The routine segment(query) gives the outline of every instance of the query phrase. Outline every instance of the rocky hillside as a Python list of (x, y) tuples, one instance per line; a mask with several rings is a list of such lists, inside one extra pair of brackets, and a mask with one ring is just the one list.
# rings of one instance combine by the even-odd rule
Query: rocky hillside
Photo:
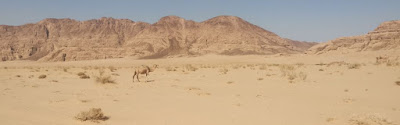
[(386, 50), (399, 49), (400, 47), (400, 20), (396, 20), (398, 21), (391, 21), (385, 22), (381, 24), (374, 30), (365, 35), (348, 37), (339, 38), (328, 42), (319, 44), (312, 47), (308, 50), (307, 49), (307, 53), (314, 54), (318, 54), (330, 52), (343, 52), (345, 53), (350, 52), (371, 51), (382, 50)]
[(0, 56), (2, 61), (24, 59), (46, 61), (60, 61), (83, 60), (115, 58), (119, 58), (131, 56), (141, 58), (154, 58), (184, 56), (210, 54), (208, 53), (230, 55), (256, 54), (296, 53), (304, 51), (304, 44), (298, 44), (295, 42), (284, 39), (271, 32), (249, 23), (241, 18), (232, 16), (220, 16), (201, 22), (196, 22), (175, 16), (162, 17), (158, 22), (151, 24), (140, 22), (136, 22), (126, 19), (103, 18), (85, 21), (78, 21), (70, 19), (46, 19), (34, 24), (28, 24), (20, 26), (11, 26), (1, 25), (0, 28)]

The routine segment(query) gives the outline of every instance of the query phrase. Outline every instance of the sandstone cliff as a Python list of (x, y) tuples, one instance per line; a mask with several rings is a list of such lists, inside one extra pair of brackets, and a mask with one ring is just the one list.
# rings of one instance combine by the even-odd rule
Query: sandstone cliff
[(18, 26), (0, 26), (0, 56), (2, 61), (22, 59), (49, 61), (60, 61), (83, 60), (114, 58), (119, 58), (131, 56), (142, 58), (158, 58), (172, 56), (181, 56), (209, 54), (209, 53), (230, 55), (253, 54), (297, 53), (305, 49), (294, 42), (286, 40), (271, 32), (249, 23), (241, 18), (232, 16), (220, 16), (201, 22), (197, 22), (185, 19), (175, 16), (162, 17), (158, 22), (151, 24), (140, 22), (136, 22), (126, 19), (103, 18), (85, 21), (78, 21), (71, 19), (46, 19), (34, 24), (29, 24)]
[(350, 52), (371, 51), (382, 50), (386, 50), (399, 49), (400, 47), (400, 20), (396, 20), (398, 21), (391, 21), (385, 22), (381, 24), (374, 30), (365, 35), (339, 38), (328, 42), (319, 44), (312, 47), (308, 50), (307, 49), (307, 53), (314, 54), (320, 54), (330, 52), (341, 52), (346, 53)]

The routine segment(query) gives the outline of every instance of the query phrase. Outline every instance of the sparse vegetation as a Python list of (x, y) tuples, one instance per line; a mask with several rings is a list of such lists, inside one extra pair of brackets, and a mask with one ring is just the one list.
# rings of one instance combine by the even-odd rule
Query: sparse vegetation
[(219, 73), (220, 72), (223, 74), (227, 74), (227, 73), (229, 70), (225, 68), (221, 68), (223, 69), (219, 69)]
[(260, 65), (259, 69), (262, 70), (266, 70), (267, 69), (267, 65), (263, 64), (265, 65)]
[(47, 77), (47, 76), (43, 74), (38, 77), (39, 79), (43, 79)]
[(366, 115), (360, 115), (352, 117), (349, 121), (350, 125), (396, 125), (396, 124), (389, 120), (384, 117), (381, 116), (377, 114), (368, 114)]
[(185, 66), (184, 64), (184, 69), (187, 71), (195, 71), (199, 68), (197, 68), (190, 64), (186, 64)]
[(104, 84), (111, 83), (115, 83), (115, 80), (112, 79), (110, 75), (105, 75), (105, 73), (104, 75), (105, 71), (101, 69), (99, 71), (99, 76), (96, 76), (95, 82), (96, 81), (98, 83)]
[(88, 121), (88, 120), (90, 121), (97, 122), (101, 120), (102, 121), (107, 120), (108, 118), (106, 115), (105, 117), (101, 109), (102, 108), (92, 108), (88, 111), (83, 111), (76, 115), (75, 118), (76, 119), (82, 121)]
[(109, 66), (108, 69), (112, 72), (114, 72), (118, 69), (113, 66)]
[(307, 74), (303, 72), (297, 72), (295, 67), (293, 65), (283, 64), (284, 65), (280, 65), (279, 67), (282, 74), (282, 77), (287, 77), (287, 79), (291, 82), (296, 79), (303, 80), (303, 81), (307, 79)]
[(353, 63), (355, 64), (350, 64), (348, 65), (348, 69), (359, 69), (361, 66), (361, 64), (357, 63)]
[(258, 78), (257, 80), (261, 81), (262, 80), (265, 78)]
[(83, 72), (79, 72), (77, 75), (82, 79), (90, 79), (90, 76), (87, 75)]
[(165, 68), (167, 72), (168, 71), (177, 71), (176, 67), (169, 66)]

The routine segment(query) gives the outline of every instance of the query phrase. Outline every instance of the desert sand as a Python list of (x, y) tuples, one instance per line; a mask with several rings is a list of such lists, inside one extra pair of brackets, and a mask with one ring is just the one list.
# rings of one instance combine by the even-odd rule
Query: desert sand
[[(400, 51), (373, 51), (344, 54), (332, 53), (317, 55), (294, 54), (229, 56), (215, 55), (207, 55), (194, 57), (169, 58), (140, 60), (128, 58), (82, 61), (55, 62), (19, 61), (0, 62), (0, 125), (73, 125), (197, 125), (264, 125), (268, 124), (277, 125), (392, 125), (400, 123), (400, 68), (399, 63), (381, 64), (375, 64), (375, 56), (387, 55), (393, 58), (400, 55)], [(103, 121), (81, 121), (74, 118), (77, 114), (92, 108), (100, 108), (108, 119)], [(141, 82), (132, 82), (132, 76), (136, 66), (159, 64), (158, 69), (150, 73), (146, 83), (144, 74), (140, 76)], [(100, 83), (95, 80), (100, 71), (104, 71), (104, 76), (110, 76), (114, 83)], [(80, 71), (91, 78), (83, 79), (77, 76)]]

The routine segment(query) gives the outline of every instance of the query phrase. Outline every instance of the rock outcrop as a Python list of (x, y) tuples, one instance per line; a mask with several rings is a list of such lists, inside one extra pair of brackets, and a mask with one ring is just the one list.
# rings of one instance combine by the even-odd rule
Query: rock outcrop
[(374, 30), (365, 35), (346, 37), (339, 38), (328, 42), (319, 44), (314, 46), (309, 49), (308, 49), (306, 53), (313, 54), (320, 54), (330, 52), (342, 52), (346, 53), (350, 52), (371, 51), (384, 50), (388, 50), (399, 49), (400, 47), (400, 20), (396, 20), (398, 21), (391, 21), (385, 22), (381, 24)]
[(249, 23), (241, 18), (233, 16), (220, 16), (201, 22), (197, 22), (185, 19), (175, 16), (168, 16), (162, 18), (154, 24), (150, 24), (142, 22), (136, 22), (126, 19), (103, 18), (85, 21), (78, 21), (71, 19), (46, 19), (34, 24), (29, 24), (18, 26), (12, 26), (0, 25), (0, 56), (2, 61), (24, 59), (46, 61), (60, 61), (83, 60), (129, 57), (148, 58), (156, 58), (176, 56), (201, 55), (210, 53), (230, 55), (253, 54), (299, 53), (303, 51), (305, 46), (299, 46), (292, 41), (286, 40), (271, 32)]

